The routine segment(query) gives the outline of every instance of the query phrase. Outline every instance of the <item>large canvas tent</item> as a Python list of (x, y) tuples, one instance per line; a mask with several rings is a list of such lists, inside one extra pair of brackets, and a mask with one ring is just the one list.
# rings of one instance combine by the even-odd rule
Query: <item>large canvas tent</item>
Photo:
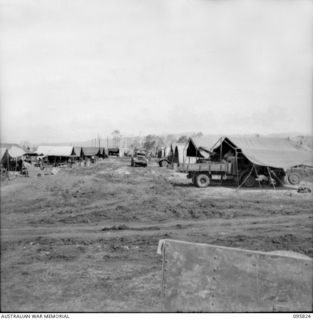
[(43, 157), (45, 161), (51, 164), (54, 164), (67, 163), (76, 156), (73, 146), (38, 146), (37, 151), (38, 155)]
[(36, 151), (38, 155), (49, 156), (55, 156), (66, 157), (75, 156), (74, 146), (38, 146), (37, 151)]
[[(267, 181), (274, 186), (284, 184), (284, 178), (289, 168), (300, 165), (312, 165), (313, 159), (313, 155), (312, 151), (308, 151), (300, 147), (295, 146), (290, 140), (282, 138), (265, 137), (253, 136), (234, 136), (230, 137), (221, 137), (212, 148), (211, 160), (217, 160), (230, 161), (237, 175), (238, 185), (254, 186), (257, 180), (261, 186), (261, 181)], [(289, 176), (288, 174), (288, 180), (290, 181)]]
[(93, 157), (99, 157), (100, 155), (100, 147), (82, 147), (82, 150), (84, 154), (84, 156), (88, 158)]
[(18, 145), (17, 144), (5, 143), (1, 143), (2, 154), (2, 158), (1, 162), (3, 166), (4, 167), (9, 171), (19, 171), (22, 169), (23, 163), (23, 158), (25, 154), (25, 150)]
[(313, 165), (313, 153), (300, 147), (297, 147), (287, 139), (279, 138), (255, 137), (235, 137), (226, 137), (222, 138), (217, 142), (212, 151), (222, 156), (228, 152), (231, 149), (241, 153), (252, 163), (256, 165), (277, 168), (281, 168), (285, 170), (296, 165)]

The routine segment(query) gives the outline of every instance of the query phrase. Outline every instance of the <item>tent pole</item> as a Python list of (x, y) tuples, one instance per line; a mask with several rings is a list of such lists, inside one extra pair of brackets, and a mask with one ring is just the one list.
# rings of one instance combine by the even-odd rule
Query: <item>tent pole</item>
[(220, 162), (222, 159), (222, 152), (223, 146), (222, 148), (222, 144), (221, 142), (220, 155)]
[(254, 167), (252, 167), (249, 173), (242, 183), (238, 186), (236, 190), (238, 190), (243, 184), (244, 186), (244, 184), (250, 176), (252, 174), (253, 168)]
[(273, 180), (268, 166), (267, 167), (267, 171), (268, 169), (269, 176), (271, 180), (271, 184), (272, 184), (275, 191), (275, 188), (276, 190), (275, 185)]
[(219, 138), (211, 148), (210, 151), (213, 151), (214, 147), (224, 138), (222, 137), (220, 138)]
[(235, 149), (235, 157), (236, 171), (237, 181), (237, 185), (238, 187), (240, 182), (239, 181), (238, 163), (238, 156), (237, 149)]
[[(255, 164), (254, 166), (255, 172), (257, 177), (258, 177), (258, 173), (256, 169)], [(260, 182), (258, 179), (259, 187), (261, 188), (262, 187)]]

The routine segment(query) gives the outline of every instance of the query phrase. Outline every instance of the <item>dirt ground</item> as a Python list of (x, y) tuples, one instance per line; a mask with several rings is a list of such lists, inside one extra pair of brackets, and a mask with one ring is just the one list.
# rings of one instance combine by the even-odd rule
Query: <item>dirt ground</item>
[(27, 178), (21, 177), (2, 183), (1, 188), (1, 311), (74, 312), (150, 312), (161, 311), (161, 279), (162, 257), (156, 254), (159, 239), (168, 238), (263, 251), (290, 250), (313, 257), (312, 240), (312, 193), (297, 193), (297, 188), (290, 186), (273, 189), (237, 189), (231, 186), (214, 186), (203, 189), (195, 188), (185, 174), (177, 173), (170, 169), (158, 167), (155, 162), (146, 167), (131, 167), (128, 159), (106, 159), (92, 167), (64, 168), (55, 175), (36, 176)]

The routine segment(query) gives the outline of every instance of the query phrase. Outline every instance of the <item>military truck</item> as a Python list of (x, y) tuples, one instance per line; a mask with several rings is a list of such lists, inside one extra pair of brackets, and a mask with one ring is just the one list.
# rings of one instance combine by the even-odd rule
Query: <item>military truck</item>
[(131, 166), (135, 167), (138, 166), (142, 166), (146, 167), (148, 164), (148, 158), (147, 160), (146, 152), (141, 150), (136, 150), (131, 158)]

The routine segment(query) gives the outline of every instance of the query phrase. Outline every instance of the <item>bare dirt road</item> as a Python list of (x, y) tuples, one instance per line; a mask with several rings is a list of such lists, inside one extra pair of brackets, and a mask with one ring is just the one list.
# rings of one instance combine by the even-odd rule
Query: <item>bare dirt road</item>
[(129, 311), (146, 312), (161, 311), (161, 277), (162, 259), (156, 252), (159, 239), (168, 238), (265, 251), (280, 250), (292, 250), (313, 257), (312, 240), (312, 193), (300, 194), (295, 187), (238, 190), (234, 187), (217, 186), (201, 189), (194, 187), (184, 174), (180, 174), (152, 163), (147, 168), (131, 167), (129, 160), (107, 159), (92, 167), (63, 169), (56, 175), (22, 178), (2, 183), (1, 190), (1, 311), (74, 312), (114, 312)]

